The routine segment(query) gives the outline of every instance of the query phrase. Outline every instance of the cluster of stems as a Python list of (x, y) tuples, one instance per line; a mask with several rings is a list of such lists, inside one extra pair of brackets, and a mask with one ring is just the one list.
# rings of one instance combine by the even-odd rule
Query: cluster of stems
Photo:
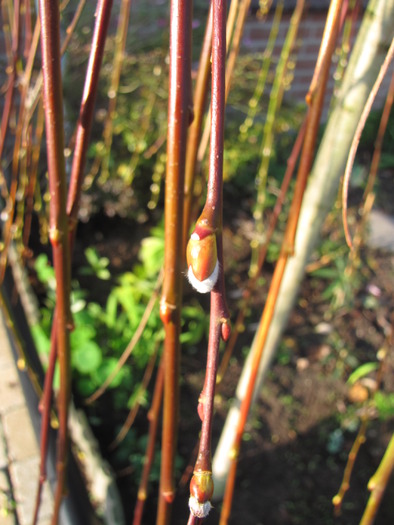
[(274, 313), (276, 301), (288, 258), (293, 255), (295, 236), (302, 200), (311, 166), (315, 147), (318, 127), (322, 111), (326, 86), (332, 55), (334, 51), (337, 37), (340, 9), (340, 2), (331, 2), (326, 27), (326, 33), (329, 37), (327, 46), (322, 57), (321, 66), (315, 89), (311, 98), (311, 105), (307, 118), (304, 142), (299, 164), (295, 190), (280, 253), (273, 276), (263, 312), (256, 335), (256, 343), (253, 348), (253, 352), (247, 391), (241, 405), (240, 416), (234, 441), (232, 445), (230, 470), (227, 480), (220, 521), (221, 525), (227, 524), (230, 515), (233, 498), (237, 465), (242, 438), (252, 400), (259, 367), (270, 324)]

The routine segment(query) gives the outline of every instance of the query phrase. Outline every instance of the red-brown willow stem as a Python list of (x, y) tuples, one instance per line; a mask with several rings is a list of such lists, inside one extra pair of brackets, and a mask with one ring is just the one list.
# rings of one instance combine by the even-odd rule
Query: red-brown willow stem
[(109, 23), (113, 0), (99, 0), (95, 15), (95, 26), (87, 70), (83, 94), (80, 108), (70, 180), (70, 184), (67, 202), (67, 212), (69, 219), (69, 225), (70, 245), (72, 246), (77, 222), (81, 190), (86, 162), (86, 156), (91, 130), (94, 112), (94, 107), (97, 93), (99, 77)]
[(269, 244), (276, 227), (280, 212), (281, 212), (286, 194), (295, 169), (304, 139), (306, 126), (306, 117), (304, 120), (299, 131), (291, 153), (287, 161), (287, 167), (276, 203), (270, 219), (264, 243), (260, 250), (258, 258), (256, 272), (249, 280), (243, 295), (237, 318), (232, 329), (230, 338), (226, 346), (226, 349), (219, 367), (217, 378), (217, 384), (219, 384), (223, 378), (237, 340), (238, 336), (242, 329), (245, 317), (248, 302), (254, 290), (267, 254)]
[(221, 338), (227, 340), (229, 335), (229, 317), (225, 300), (223, 264), (222, 225), (223, 201), (223, 159), (224, 137), (225, 85), (226, 33), (226, 0), (213, 0), (212, 5), (213, 26), (212, 47), (211, 126), (211, 142), (209, 164), (209, 173), (206, 204), (197, 223), (215, 232), (219, 270), (218, 280), (211, 293), (211, 304), (206, 373), (203, 390), (200, 396), (198, 410), (202, 423), (199, 450), (190, 487), (190, 496), (189, 505), (191, 513), (188, 523), (195, 523), (207, 516), (211, 507), (210, 501), (213, 491), (211, 451), (211, 442), (215, 387), (218, 362), (219, 348)]
[(257, 378), (258, 370), (273, 315), (280, 286), (288, 258), (293, 254), (296, 230), (303, 196), (314, 155), (318, 128), (323, 107), (324, 98), (331, 60), (336, 44), (341, 3), (339, 0), (334, 0), (330, 6), (326, 27), (330, 27), (330, 39), (323, 58), (316, 89), (311, 99), (311, 104), (308, 114), (304, 142), (297, 175), (296, 185), (280, 253), (275, 269), (264, 309), (256, 335), (256, 342), (252, 359), (247, 391), (240, 408), (240, 415), (235, 437), (232, 446), (232, 459), (227, 480), (223, 504), (220, 520), (220, 525), (227, 525), (230, 514), (234, 491), (238, 459), (243, 434), (253, 397), (254, 387)]
[(352, 241), (348, 226), (347, 213), (348, 187), (352, 169), (361, 135), (379, 89), (385, 75), (394, 56), (394, 39), (393, 39), (384, 61), (380, 69), (378, 76), (366, 102), (365, 106), (356, 129), (349, 153), (344, 175), (343, 179), (342, 200), (342, 213), (346, 242), (350, 249), (352, 249)]
[(162, 445), (162, 454), (157, 525), (166, 525), (170, 523), (171, 509), (175, 494), (174, 467), (176, 454), (179, 405), (180, 327), (180, 314), (182, 294), (182, 274), (184, 257), (182, 251), (183, 215), (183, 196), (184, 190), (186, 141), (190, 107), (192, 8), (190, 0), (172, 0), (171, 5), (170, 40), (170, 60), (167, 147), (167, 163), (165, 187), (165, 208), (164, 213), (165, 231), (164, 279), (160, 307), (160, 314), (165, 330), (164, 355), (164, 391)]
[(54, 512), (52, 520), (53, 525), (57, 524), (59, 515), (60, 506), (64, 492), (67, 446), (67, 431), (68, 407), (70, 396), (70, 359), (69, 332), (71, 327), (70, 298), (70, 263), (68, 239), (68, 228), (66, 210), (66, 179), (64, 153), (62, 83), (60, 65), (60, 20), (58, 3), (47, 0), (40, 0), (41, 39), (43, 79), (48, 171), (50, 196), (50, 239), (52, 247), (57, 290), (56, 313), (55, 319), (56, 325), (57, 351), (60, 374), (60, 383), (58, 397), (58, 410), (59, 424), (57, 450), (57, 485), (55, 495)]
[[(236, 12), (237, 16), (233, 15), (233, 1), (231, 3), (226, 32), (227, 43), (226, 44), (226, 50), (229, 49), (229, 55), (225, 75), (225, 102), (227, 100), (230, 90), (236, 59), (239, 53), (242, 35), (247, 13), (250, 5), (250, 0), (242, 0), (235, 3), (240, 6)], [(211, 106), (206, 119), (205, 126), (198, 152), (198, 161), (202, 163), (208, 143), (211, 130), (212, 108)], [(229, 36), (233, 33), (231, 48), (229, 46)]]
[(189, 233), (191, 217), (191, 211), (193, 198), (195, 177), (197, 164), (197, 157), (198, 147), (201, 136), (202, 125), (208, 88), (211, 66), (210, 62), (211, 56), (212, 34), (212, 8), (210, 8), (206, 26), (197, 75), (193, 103), (194, 117), (189, 129), (186, 152), (185, 173), (184, 202), (183, 237), (184, 254)]
[[(96, 11), (95, 26), (87, 71), (77, 127), (76, 140), (72, 166), (66, 213), (68, 212), (68, 235), (65, 243), (71, 255), (73, 248), (77, 220), (81, 188), (86, 160), (86, 154), (93, 118), (95, 101), (98, 87), (99, 73), (101, 66), (112, 6), (113, 0), (99, 0)], [(58, 306), (56, 305), (54, 316), (54, 323), (51, 335), (51, 347), (49, 359), (49, 365), (45, 379), (43, 397), (41, 402), (42, 416), (40, 449), (41, 453), (40, 466), (40, 477), (37, 492), (33, 525), (37, 521), (43, 483), (46, 478), (46, 462), (53, 379), (56, 357), (60, 358), (58, 343)]]
[(149, 425), (148, 436), (148, 440), (144, 462), (144, 465), (139, 486), (137, 500), (134, 511), (133, 525), (141, 525), (145, 502), (147, 498), (149, 478), (150, 473), (154, 459), (155, 451), (155, 445), (159, 424), (159, 419), (162, 402), (164, 378), (164, 372), (163, 359), (162, 357), (157, 374), (151, 407), (148, 414)]

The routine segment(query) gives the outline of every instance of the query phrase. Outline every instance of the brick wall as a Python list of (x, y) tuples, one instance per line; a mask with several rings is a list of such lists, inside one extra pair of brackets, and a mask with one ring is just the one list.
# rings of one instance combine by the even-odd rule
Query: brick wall
[[(285, 96), (285, 100), (299, 103), (304, 101), (313, 73), (326, 20), (326, 12), (321, 10), (306, 10), (300, 24), (296, 46), (293, 53), (295, 61), (294, 77), (290, 87)], [(269, 15), (266, 19), (260, 20), (253, 13), (247, 18), (242, 45), (242, 53), (259, 53), (264, 51), (267, 45), (269, 34), (272, 24), (273, 15)], [(285, 40), (291, 16), (290, 12), (285, 12), (282, 17), (273, 54), (274, 58), (274, 68)], [(331, 71), (326, 100), (327, 105), (334, 88), (335, 83), (334, 78), (338, 63), (338, 55), (335, 55)], [(377, 98), (375, 107), (382, 107), (384, 103), (391, 76), (389, 73), (385, 79)], [(354, 43), (354, 38), (361, 24), (361, 16), (355, 23), (351, 45)]]

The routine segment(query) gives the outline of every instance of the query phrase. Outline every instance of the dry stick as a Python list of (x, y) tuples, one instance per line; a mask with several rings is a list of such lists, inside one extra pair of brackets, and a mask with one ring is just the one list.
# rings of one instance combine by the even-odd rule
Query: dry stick
[(103, 136), (104, 141), (103, 150), (98, 155), (95, 160), (88, 176), (89, 183), (95, 178), (102, 164), (102, 176), (105, 181), (108, 177), (109, 161), (110, 151), (112, 143), (113, 133), (113, 120), (115, 115), (119, 85), (125, 50), (127, 34), (128, 30), (131, 5), (131, 0), (122, 0), (120, 10), (115, 40), (114, 62), (113, 67), (110, 87), (108, 91), (109, 105), (104, 127)]
[(137, 500), (134, 511), (133, 525), (141, 525), (145, 502), (147, 498), (149, 478), (155, 455), (155, 445), (159, 424), (159, 419), (162, 402), (164, 378), (164, 372), (163, 359), (162, 357), (157, 375), (153, 395), (151, 407), (148, 414), (149, 425), (148, 436), (148, 441), (143, 465), (144, 465), (139, 486)]
[[(245, 21), (250, 4), (250, 0), (242, 0), (235, 2), (231, 2), (226, 32), (226, 50), (229, 50), (230, 36), (234, 30), (234, 35), (231, 44), (231, 49), (225, 75), (226, 79), (225, 94), (225, 102), (227, 100), (231, 85), (236, 59), (238, 55)], [(212, 107), (210, 107), (205, 123), (204, 131), (201, 140), (197, 155), (198, 163), (202, 163), (208, 144), (211, 131), (211, 121)], [(233, 16), (233, 6), (239, 5), (237, 17)]]
[(169, 525), (171, 509), (175, 494), (174, 470), (177, 442), (179, 404), (180, 328), (180, 314), (182, 294), (182, 273), (184, 256), (181, 252), (182, 244), (183, 193), (184, 187), (186, 138), (189, 120), (190, 102), (191, 58), (191, 3), (187, 0), (171, 0), (169, 94), (167, 144), (167, 166), (165, 190), (165, 208), (164, 212), (165, 230), (164, 279), (160, 307), (160, 314), (165, 330), (164, 355), (164, 392), (163, 415), (162, 449), (159, 502), (157, 518), (157, 525)]
[(186, 151), (185, 172), (184, 201), (183, 236), (183, 244), (184, 248), (182, 252), (184, 254), (190, 226), (192, 202), (193, 198), (197, 160), (198, 145), (201, 137), (202, 123), (207, 95), (211, 66), (210, 62), (211, 56), (212, 32), (212, 8), (210, 8), (206, 26), (197, 75), (193, 103), (194, 119), (189, 128)]
[[(223, 198), (223, 162), (225, 91), (226, 25), (226, 0), (213, 0), (212, 6), (213, 26), (212, 49), (212, 102), (211, 141), (207, 198), (204, 208), (189, 242), (188, 250), (191, 243), (201, 241), (201, 250), (196, 254), (190, 253), (203, 267), (209, 259), (217, 259), (209, 262), (208, 266), (213, 262), (219, 270), (218, 276), (211, 292), (211, 310), (205, 382), (199, 401), (198, 411), (202, 422), (199, 451), (190, 486), (190, 497), (189, 502), (190, 514), (189, 523), (195, 523), (208, 515), (211, 507), (210, 500), (213, 493), (211, 450), (211, 441), (214, 399), (220, 340), (227, 340), (229, 335), (229, 317), (225, 300), (223, 261), (222, 228)], [(213, 245), (208, 245), (209, 251), (205, 251), (203, 242), (213, 236)], [(193, 267), (189, 265), (189, 275)]]
[(141, 337), (155, 305), (159, 294), (159, 290), (161, 287), (163, 276), (163, 272), (161, 272), (159, 276), (153, 293), (146, 307), (140, 322), (129, 343), (117, 362), (116, 365), (100, 387), (90, 396), (84, 401), (88, 404), (90, 404), (97, 400), (107, 389), (128, 359)]
[(281, 106), (285, 89), (285, 78), (291, 53), (294, 47), (305, 4), (305, 0), (298, 0), (294, 11), (290, 21), (289, 27), (276, 70), (274, 82), (271, 91), (265, 124), (261, 149), (261, 162), (256, 176), (257, 194), (255, 207), (253, 215), (255, 220), (256, 226), (255, 228), (257, 236), (251, 241), (252, 255), (249, 272), (252, 277), (257, 270), (257, 262), (261, 240), (263, 236), (263, 219), (266, 196), (266, 188), (270, 161), (274, 139), (274, 126), (277, 113)]
[(325, 54), (317, 87), (312, 98), (312, 103), (308, 114), (307, 127), (297, 176), (297, 180), (292, 204), (290, 209), (288, 221), (279, 257), (275, 268), (262, 317), (256, 335), (256, 342), (248, 384), (248, 389), (241, 405), (240, 416), (234, 441), (232, 447), (232, 458), (229, 475), (228, 474), (220, 521), (220, 525), (227, 525), (230, 514), (234, 491), (238, 457), (242, 438), (253, 396), (254, 387), (270, 323), (272, 319), (281, 282), (288, 258), (293, 254), (295, 236), (302, 199), (313, 158), (318, 128), (323, 107), (324, 98), (331, 61), (331, 57), (335, 47), (341, 2), (339, 0), (331, 3), (328, 15), (328, 22), (333, 17), (337, 22), (333, 24), (327, 23), (331, 37)]
[(366, 102), (365, 106), (356, 129), (349, 153), (348, 160), (346, 166), (343, 180), (342, 203), (342, 216), (346, 241), (350, 249), (352, 249), (352, 241), (348, 226), (347, 215), (347, 203), (349, 182), (354, 161), (361, 135), (379, 89), (385, 75), (394, 56), (394, 39), (393, 39), (384, 61), (380, 69), (378, 76)]
[(239, 334), (242, 330), (245, 317), (247, 304), (254, 290), (267, 254), (269, 244), (276, 227), (279, 216), (283, 206), (285, 196), (287, 192), (301, 149), (304, 139), (306, 127), (306, 117), (304, 120), (299, 131), (291, 153), (287, 161), (287, 167), (273, 212), (271, 216), (266, 235), (265, 241), (260, 250), (255, 274), (249, 280), (243, 295), (237, 318), (232, 329), (231, 335), (222, 358), (219, 368), (217, 378), (217, 385), (222, 381), (234, 348)]
[(59, 425), (57, 449), (57, 483), (52, 524), (57, 525), (60, 507), (64, 491), (68, 434), (67, 430), (68, 408), (70, 397), (70, 358), (69, 331), (71, 327), (70, 296), (70, 263), (68, 239), (68, 228), (66, 210), (66, 179), (64, 155), (62, 83), (60, 65), (60, 17), (57, 3), (50, 0), (40, 0), (41, 38), (43, 79), (48, 169), (50, 196), (50, 238), (52, 247), (57, 290), (56, 313), (55, 319), (56, 325), (57, 351), (60, 374), (60, 384), (58, 396), (58, 405)]
[[(81, 188), (86, 160), (86, 155), (93, 117), (95, 100), (97, 92), (99, 75), (113, 0), (100, 0), (97, 5), (96, 14), (96, 20), (91, 49), (77, 127), (76, 141), (71, 172), (71, 178), (66, 211), (68, 215), (69, 231), (68, 229), (67, 248), (72, 252), (74, 242)], [(57, 306), (54, 313), (54, 324), (51, 336), (51, 348), (49, 362), (49, 367), (46, 374), (43, 398), (41, 404), (42, 409), (41, 438), (40, 448), (41, 452), (40, 469), (40, 478), (37, 493), (34, 525), (36, 522), (39, 508), (42, 486), (46, 478), (46, 463), (49, 423), (54, 369), (57, 352), (58, 327), (56, 322), (57, 316)]]
[(370, 479), (368, 484), (368, 488), (371, 492), (367, 505), (359, 525), (371, 525), (373, 524), (382, 498), (388, 482), (394, 467), (394, 433), (391, 438), (383, 458), (376, 472)]

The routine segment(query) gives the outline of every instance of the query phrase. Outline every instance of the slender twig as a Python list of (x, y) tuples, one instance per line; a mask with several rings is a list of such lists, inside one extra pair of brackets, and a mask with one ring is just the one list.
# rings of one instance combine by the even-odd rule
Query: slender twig
[(194, 118), (189, 128), (186, 152), (185, 173), (184, 204), (183, 235), (183, 245), (185, 247), (189, 233), (195, 176), (197, 165), (197, 157), (198, 147), (201, 135), (202, 125), (208, 88), (211, 66), (210, 62), (211, 56), (212, 34), (212, 10), (210, 7), (207, 21), (196, 81), (193, 108)]
[(164, 372), (163, 359), (162, 357), (157, 375), (155, 385), (151, 407), (148, 414), (149, 424), (148, 437), (148, 441), (145, 455), (143, 471), (141, 477), (138, 493), (137, 500), (134, 511), (133, 525), (141, 525), (145, 502), (147, 498), (149, 477), (154, 459), (156, 438), (159, 425), (159, 418), (162, 402), (164, 378)]
[[(230, 8), (226, 30), (226, 51), (229, 51), (228, 61), (226, 66), (225, 81), (225, 102), (227, 100), (230, 90), (236, 59), (239, 53), (242, 35), (247, 13), (250, 5), (250, 0), (238, 0), (230, 3)], [(198, 161), (200, 164), (203, 160), (209, 141), (211, 130), (212, 106), (209, 109), (197, 156)], [(232, 33), (233, 35), (230, 48), (230, 37)], [(233, 10), (233, 5), (237, 7), (237, 11)]]
[(284, 78), (287, 72), (290, 56), (295, 44), (305, 4), (305, 0), (298, 0), (292, 16), (276, 70), (274, 82), (271, 90), (269, 104), (265, 123), (262, 143), (261, 148), (261, 162), (256, 177), (257, 194), (255, 207), (253, 215), (256, 223), (256, 238), (252, 240), (251, 244), (252, 250), (252, 257), (250, 267), (250, 274), (252, 277), (257, 270), (257, 261), (263, 235), (263, 219), (266, 196), (266, 187), (270, 162), (274, 140), (274, 127), (277, 113), (281, 106), (285, 89), (285, 85)]
[(394, 467), (394, 434), (393, 434), (387, 447), (385, 454), (377, 470), (368, 482), (368, 488), (371, 492), (367, 505), (359, 525), (371, 525), (374, 523), (377, 512), (388, 482)]
[(362, 132), (376, 96), (384, 77), (387, 72), (394, 55), (394, 39), (393, 39), (384, 61), (380, 69), (378, 76), (366, 102), (365, 106), (356, 129), (349, 153), (344, 175), (343, 179), (342, 202), (342, 213), (344, 229), (346, 241), (350, 249), (352, 249), (352, 241), (348, 226), (347, 213), (348, 190), (351, 173)]
[(106, 180), (109, 174), (109, 159), (113, 136), (113, 120), (115, 115), (119, 85), (124, 58), (131, 6), (132, 0), (122, 0), (121, 3), (115, 40), (114, 62), (112, 72), (110, 87), (108, 91), (109, 104), (103, 132), (104, 148), (96, 158), (90, 171), (89, 179), (93, 180), (102, 165), (102, 171), (101, 176), (102, 180)]
[(247, 132), (253, 124), (257, 112), (260, 108), (258, 103), (263, 95), (272, 59), (272, 55), (278, 35), (284, 4), (284, 0), (280, 0), (277, 4), (268, 39), (267, 45), (264, 52), (262, 64), (254, 92), (249, 102), (247, 115), (243, 123), (240, 127), (240, 140), (245, 141), (247, 137)]
[(386, 360), (389, 349), (393, 342), (393, 334), (394, 336), (393, 325), (386, 336), (384, 346), (378, 351), (379, 367), (376, 374), (375, 382), (372, 393), (372, 399), (367, 401), (366, 405), (363, 408), (360, 419), (361, 423), (358, 432), (348, 456), (341, 484), (337, 494), (333, 497), (332, 501), (334, 506), (334, 512), (337, 517), (341, 514), (343, 500), (346, 493), (350, 487), (350, 482), (354, 466), (360, 449), (366, 440), (366, 431), (371, 418), (371, 412), (368, 410), (371, 405), (373, 406), (377, 393), (380, 389), (382, 384), (383, 376), (386, 364)]
[(277, 262), (261, 319), (256, 334), (256, 342), (254, 346), (247, 391), (240, 408), (240, 415), (231, 453), (232, 460), (226, 486), (224, 500), (220, 520), (220, 525), (224, 525), (228, 523), (233, 498), (238, 458), (243, 434), (253, 397), (254, 387), (270, 324), (274, 313), (277, 297), (288, 258), (293, 254), (295, 235), (303, 197), (309, 172), (312, 164), (317, 136), (317, 132), (323, 107), (324, 98), (332, 54), (335, 48), (340, 10), (340, 0), (331, 2), (328, 18), (334, 14), (336, 21), (331, 27), (330, 40), (324, 56), (322, 65), (317, 83), (317, 87), (309, 109), (304, 142), (299, 165), (295, 190), (279, 257)]
[(146, 391), (152, 375), (156, 362), (159, 343), (157, 342), (155, 346), (153, 355), (151, 356), (147, 365), (145, 369), (144, 375), (140, 385), (139, 385), (134, 404), (132, 406), (126, 419), (120, 430), (113, 441), (108, 448), (113, 451), (121, 442), (125, 437), (130, 429), (138, 413), (140, 406), (142, 397)]
[(182, 241), (183, 195), (184, 187), (186, 138), (189, 121), (190, 101), (191, 59), (191, 3), (186, 0), (171, 0), (169, 97), (167, 143), (167, 166), (165, 192), (165, 209), (164, 213), (165, 227), (164, 281), (160, 305), (160, 313), (165, 329), (164, 356), (164, 392), (162, 446), (159, 503), (157, 518), (157, 525), (169, 525), (172, 504), (175, 494), (174, 469), (176, 452), (179, 404), (180, 326), (180, 313), (182, 289), (182, 272), (183, 266)]
[[(207, 516), (211, 507), (210, 499), (213, 493), (211, 450), (211, 439), (215, 389), (220, 340), (229, 338), (229, 317), (225, 300), (223, 261), (222, 230), (223, 196), (223, 164), (225, 88), (226, 26), (226, 0), (213, 0), (212, 6), (213, 22), (212, 55), (212, 83), (211, 106), (212, 110), (209, 173), (206, 203), (189, 242), (188, 251), (189, 279), (193, 274), (193, 282), (199, 291), (211, 291), (211, 308), (205, 383), (199, 399), (198, 412), (202, 421), (199, 450), (190, 486), (190, 497), (189, 502), (190, 514), (189, 523), (201, 523), (200, 519)], [(204, 284), (204, 290), (199, 289)]]

